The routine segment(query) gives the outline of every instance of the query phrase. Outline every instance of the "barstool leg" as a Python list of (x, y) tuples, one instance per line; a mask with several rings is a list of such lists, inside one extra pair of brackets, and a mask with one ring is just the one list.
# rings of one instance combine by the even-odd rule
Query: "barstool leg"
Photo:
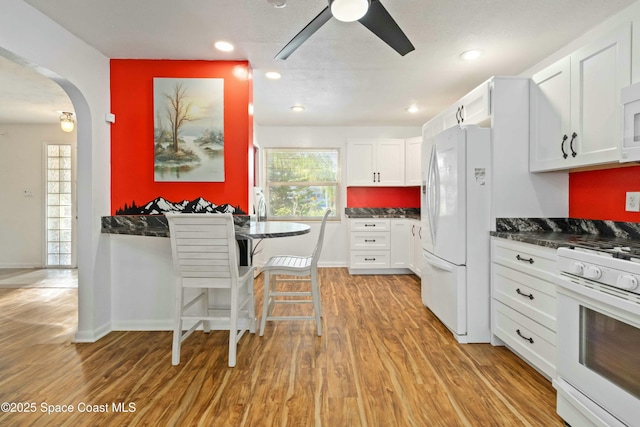
[(261, 316), (260, 330), (259, 335), (263, 337), (266, 321), (268, 315), (268, 311), (270, 296), (270, 273), (266, 270), (263, 274), (264, 286), (263, 303), (262, 318)]

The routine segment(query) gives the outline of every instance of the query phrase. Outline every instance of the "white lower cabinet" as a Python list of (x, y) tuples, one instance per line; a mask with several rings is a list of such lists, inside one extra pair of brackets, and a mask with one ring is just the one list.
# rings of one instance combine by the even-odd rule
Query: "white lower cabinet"
[(410, 228), (410, 220), (406, 219), (390, 219), (391, 231), (390, 236), (391, 240), (390, 257), (390, 268), (409, 268), (411, 253), (411, 247), (409, 243), (411, 241)]
[(349, 218), (350, 250), (349, 273), (354, 274), (398, 274), (411, 272), (413, 245), (411, 230), (412, 220), (403, 218)]
[(409, 246), (410, 253), (409, 258), (409, 264), (408, 266), (411, 271), (419, 277), (421, 277), (422, 264), (423, 260), (421, 238), (421, 221), (416, 219), (411, 219), (409, 222), (409, 237), (410, 241)]
[(492, 296), (492, 334), (541, 373), (551, 379), (556, 376), (556, 288), (553, 278), (557, 256), (555, 249), (493, 237), (491, 246), (492, 256), (491, 288)]

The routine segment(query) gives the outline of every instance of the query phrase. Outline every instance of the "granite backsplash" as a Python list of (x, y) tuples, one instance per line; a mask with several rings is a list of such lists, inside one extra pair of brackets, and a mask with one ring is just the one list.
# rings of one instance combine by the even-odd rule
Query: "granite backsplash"
[(640, 223), (607, 221), (608, 220), (596, 220), (569, 218), (498, 218), (496, 221), (496, 233), (513, 233), (526, 232), (559, 233), (573, 235), (592, 235), (607, 238), (640, 239)]
[(345, 208), (345, 215), (350, 218), (405, 218), (420, 219), (420, 208)]

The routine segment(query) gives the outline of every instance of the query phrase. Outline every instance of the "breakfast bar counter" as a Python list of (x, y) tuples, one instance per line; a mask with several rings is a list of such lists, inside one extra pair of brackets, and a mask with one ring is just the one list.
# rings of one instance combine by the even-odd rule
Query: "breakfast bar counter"
[[(167, 221), (165, 215), (120, 215), (102, 217), (101, 232), (108, 236), (108, 248), (111, 266), (110, 271), (112, 287), (110, 301), (105, 301), (105, 309), (109, 309), (112, 314), (111, 330), (172, 330), (175, 290), (172, 254)], [(284, 237), (291, 238), (309, 233), (311, 228), (308, 224), (275, 221), (257, 222), (251, 221), (245, 224), (236, 223), (236, 237), (241, 248), (251, 251), (251, 240)]]

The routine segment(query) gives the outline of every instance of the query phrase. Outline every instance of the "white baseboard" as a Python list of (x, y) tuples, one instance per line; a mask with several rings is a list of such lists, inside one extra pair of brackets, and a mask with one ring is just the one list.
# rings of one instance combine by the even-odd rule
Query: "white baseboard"
[(173, 331), (173, 319), (164, 319), (162, 320), (127, 320), (114, 322), (113, 327), (113, 331)]
[(111, 323), (107, 323), (93, 331), (77, 331), (74, 338), (74, 342), (79, 343), (90, 343), (98, 341), (101, 338), (105, 336), (112, 331)]
[(44, 268), (41, 263), (0, 263), (0, 268)]

